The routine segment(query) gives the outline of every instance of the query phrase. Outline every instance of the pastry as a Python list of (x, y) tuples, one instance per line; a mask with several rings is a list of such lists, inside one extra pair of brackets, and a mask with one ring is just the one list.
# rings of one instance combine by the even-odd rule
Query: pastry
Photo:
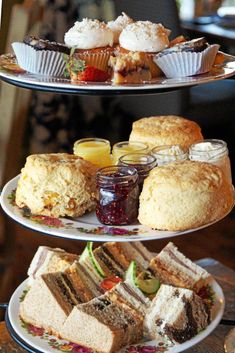
[(138, 218), (141, 224), (160, 230), (181, 231), (196, 228), (218, 220), (225, 216), (231, 209), (234, 204), (233, 190), (231, 185), (220, 168), (214, 165), (207, 163), (192, 161), (182, 161), (154, 168), (144, 182), (143, 190), (140, 196), (140, 201), (139, 214)]
[(162, 284), (160, 288), (147, 311), (144, 322), (145, 329), (151, 338), (173, 344), (183, 343), (195, 336), (201, 331), (205, 329), (209, 323), (210, 319), (206, 308), (201, 298), (196, 295), (193, 291), (186, 289), (178, 288)]
[(168, 78), (182, 77), (196, 75), (204, 73), (210, 71), (211, 68), (215, 61), (216, 56), (219, 49), (219, 45), (215, 44), (210, 46), (204, 38), (198, 38), (193, 40), (180, 43), (173, 46), (158, 53), (154, 59), (154, 61), (161, 69)]
[(201, 133), (201, 130), (197, 123), (186, 119), (182, 117), (171, 115), (166, 116), (154, 116), (140, 119), (134, 122), (132, 126), (132, 130), (129, 139), (131, 141), (136, 141), (143, 142), (149, 145), (150, 149), (156, 146), (173, 145), (179, 145), (183, 148), (188, 148), (192, 143), (203, 140), (203, 137)]
[(147, 62), (145, 54), (140, 52), (131, 52), (124, 54), (120, 54), (115, 57), (111, 56), (110, 58), (109, 65), (112, 70), (112, 81), (114, 84), (131, 83), (142, 83), (145, 81), (150, 81), (152, 77), (149, 66)]
[(123, 13), (114, 20), (108, 22), (107, 25), (112, 31), (113, 33), (113, 40), (114, 44), (120, 43), (119, 42), (119, 37), (123, 29), (129, 24), (134, 22), (134, 20), (128, 16), (125, 12), (121, 12)]
[(60, 43), (44, 40), (34, 36), (25, 36), (23, 43), (17, 42), (12, 43), (12, 46), (17, 59), (18, 65), (23, 69), (31, 73), (43, 75), (54, 76), (63, 76), (64, 71), (65, 67), (64, 55), (69, 55), (70, 50), (67, 46)]
[(72, 48), (72, 56), (76, 59), (84, 60), (87, 66), (88, 65), (104, 71), (107, 71), (109, 58), (113, 51), (113, 32), (109, 29), (105, 23), (97, 20), (93, 20), (85, 18), (80, 22), (75, 22), (74, 26), (65, 33), (64, 40), (68, 47)]
[(155, 57), (156, 53), (168, 47), (169, 45), (169, 41), (168, 37), (171, 32), (161, 24), (156, 24), (149, 21), (138, 21), (133, 23), (126, 26), (121, 33), (119, 39), (120, 47), (119, 51), (122, 52), (136, 51), (145, 53), (146, 60), (148, 65), (149, 65), (152, 77), (155, 77), (161, 75), (161, 71), (155, 63), (154, 64), (153, 58)]
[(90, 211), (95, 208), (97, 195), (95, 179), (97, 168), (92, 164), (75, 155), (63, 154), (44, 154), (32, 155), (27, 158), (25, 166), (22, 170), (16, 191), (16, 204), (21, 208), (26, 207), (30, 210), (32, 214), (48, 216), (54, 217), (67, 216), (75, 217), (83, 215), (86, 211)]

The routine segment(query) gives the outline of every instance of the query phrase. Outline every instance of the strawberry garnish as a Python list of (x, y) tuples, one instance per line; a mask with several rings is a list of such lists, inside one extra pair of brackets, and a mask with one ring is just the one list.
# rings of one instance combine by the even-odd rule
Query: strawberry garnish
[(111, 277), (106, 278), (100, 283), (100, 287), (106, 291), (107, 291), (111, 290), (114, 286), (123, 281), (120, 277), (116, 276), (112, 275), (114, 276), (109, 276)]
[(86, 64), (87, 63), (83, 60), (74, 58), (71, 54), (66, 65), (65, 72), (65, 76), (70, 76), (73, 82), (74, 81), (85, 81), (102, 82), (106, 81), (109, 77), (109, 75), (107, 72), (90, 65)]

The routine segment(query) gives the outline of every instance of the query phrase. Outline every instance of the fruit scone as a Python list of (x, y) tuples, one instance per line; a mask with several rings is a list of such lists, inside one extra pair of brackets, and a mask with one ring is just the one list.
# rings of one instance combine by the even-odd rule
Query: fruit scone
[(63, 153), (56, 154), (37, 154), (27, 157), (26, 164), (22, 170), (16, 191), (16, 204), (21, 208), (27, 207), (32, 214), (56, 217), (65, 216), (76, 217), (81, 216), (87, 211), (91, 211), (96, 207), (97, 193), (95, 178), (97, 167), (77, 156)]

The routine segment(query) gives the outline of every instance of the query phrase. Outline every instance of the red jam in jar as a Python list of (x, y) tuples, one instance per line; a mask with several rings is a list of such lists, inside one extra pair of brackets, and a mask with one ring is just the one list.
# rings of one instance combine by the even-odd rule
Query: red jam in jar
[(138, 181), (140, 192), (142, 191), (143, 184), (144, 180), (149, 174), (149, 173), (157, 164), (156, 158), (153, 155), (140, 153), (130, 153), (120, 157), (119, 160), (118, 165), (123, 166), (128, 166), (133, 167), (137, 170), (138, 176)]
[(121, 166), (111, 166), (100, 169), (97, 173), (96, 179), (99, 192), (99, 199), (96, 210), (97, 217), (100, 222), (107, 225), (125, 225), (134, 223), (137, 219), (138, 213), (138, 197), (139, 195), (138, 178), (137, 170), (133, 167)]

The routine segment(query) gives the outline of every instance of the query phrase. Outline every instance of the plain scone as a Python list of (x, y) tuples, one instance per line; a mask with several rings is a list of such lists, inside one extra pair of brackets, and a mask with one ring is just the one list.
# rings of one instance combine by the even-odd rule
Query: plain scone
[(32, 214), (55, 217), (66, 216), (75, 217), (82, 216), (86, 211), (90, 211), (94, 209), (96, 204), (97, 195), (95, 177), (97, 169), (94, 165), (78, 156), (62, 153), (56, 154), (42, 154), (32, 155), (27, 158), (25, 166), (22, 170), (16, 191), (16, 204), (21, 208), (25, 207), (29, 208)]
[(156, 146), (171, 145), (179, 145), (187, 149), (192, 143), (203, 140), (203, 137), (201, 133), (201, 130), (198, 124), (192, 121), (186, 119), (182, 117), (171, 115), (167, 116), (158, 116), (146, 117), (138, 120), (133, 123), (132, 130), (129, 139), (131, 141), (136, 141), (143, 142), (148, 144), (151, 149)]
[(163, 166), (154, 168), (145, 180), (142, 192), (140, 196), (139, 219), (140, 223), (149, 227), (161, 230), (180, 231), (198, 227), (220, 219), (233, 207), (234, 201), (232, 185), (228, 183), (221, 169), (213, 164), (191, 161), (173, 163)]

